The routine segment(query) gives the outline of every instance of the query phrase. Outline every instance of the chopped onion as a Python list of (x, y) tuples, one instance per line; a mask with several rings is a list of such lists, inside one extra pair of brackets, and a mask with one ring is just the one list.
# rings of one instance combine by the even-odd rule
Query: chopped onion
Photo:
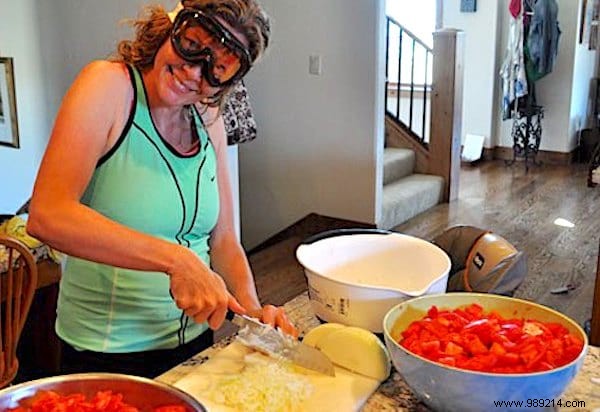
[(293, 366), (286, 363), (274, 362), (260, 354), (255, 353), (245, 357), (246, 366), (239, 374), (223, 376), (214, 384), (209, 396), (215, 402), (242, 411), (272, 412), (279, 411), (302, 411), (302, 403), (313, 393), (314, 388), (307, 377), (294, 373)]

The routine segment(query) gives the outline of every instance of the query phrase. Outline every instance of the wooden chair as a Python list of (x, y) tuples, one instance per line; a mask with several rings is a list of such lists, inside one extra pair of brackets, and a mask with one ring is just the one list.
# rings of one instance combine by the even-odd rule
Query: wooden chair
[(590, 333), (589, 338), (590, 344), (596, 346), (600, 346), (600, 244), (599, 247), (598, 257), (596, 274), (594, 294), (592, 312), (592, 316), (590, 324)]
[(8, 263), (7, 270), (0, 274), (0, 377), (0, 388), (9, 385), (16, 376), (19, 364), (17, 357), (17, 347), (22, 330), (31, 305), (37, 282), (37, 268), (34, 257), (29, 249), (19, 241), (0, 234), (0, 245), (5, 247), (8, 255)]

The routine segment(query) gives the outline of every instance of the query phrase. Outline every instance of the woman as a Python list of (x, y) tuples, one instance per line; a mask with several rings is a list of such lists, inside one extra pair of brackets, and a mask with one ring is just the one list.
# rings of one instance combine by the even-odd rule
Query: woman
[(186, 0), (168, 15), (159, 5), (147, 9), (147, 16), (135, 22), (136, 39), (120, 42), (116, 60), (93, 62), (82, 70), (63, 100), (34, 188), (27, 232), (69, 255), (61, 282), (58, 303), (56, 330), (63, 343), (63, 372), (110, 371), (153, 377), (212, 344), (212, 331), (222, 324), (228, 310), (250, 314), (293, 335), (297, 333), (281, 308), (260, 305), (249, 264), (234, 231), (224, 128), (219, 108), (231, 88), (245, 75), (267, 46), (270, 24), (255, 0)]

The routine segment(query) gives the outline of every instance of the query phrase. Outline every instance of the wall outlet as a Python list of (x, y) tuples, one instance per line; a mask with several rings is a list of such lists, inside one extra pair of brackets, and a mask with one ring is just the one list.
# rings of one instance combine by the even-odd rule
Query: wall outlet
[(316, 75), (321, 75), (322, 73), (322, 59), (320, 55), (310, 55), (309, 58), (309, 74)]
[(460, 7), (460, 11), (463, 12), (476, 12), (476, 0), (461, 0)]

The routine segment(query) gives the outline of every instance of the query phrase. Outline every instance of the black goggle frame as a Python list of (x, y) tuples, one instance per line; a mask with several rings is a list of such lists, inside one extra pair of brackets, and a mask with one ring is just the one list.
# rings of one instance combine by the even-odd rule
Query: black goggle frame
[[(224, 87), (232, 85), (241, 80), (245, 74), (249, 71), (252, 65), (250, 53), (244, 45), (225, 27), (214, 18), (197, 9), (189, 8), (184, 8), (177, 15), (174, 21), (170, 37), (172, 45), (177, 54), (183, 59), (191, 63), (200, 65), (203, 70), (203, 76), (212, 87)], [(195, 25), (199, 25), (239, 59), (240, 66), (236, 73), (230, 78), (222, 81), (214, 75), (214, 54), (209, 46), (204, 46), (201, 50), (193, 51), (187, 49), (181, 44), (181, 40), (182, 31), (190, 24)]]

